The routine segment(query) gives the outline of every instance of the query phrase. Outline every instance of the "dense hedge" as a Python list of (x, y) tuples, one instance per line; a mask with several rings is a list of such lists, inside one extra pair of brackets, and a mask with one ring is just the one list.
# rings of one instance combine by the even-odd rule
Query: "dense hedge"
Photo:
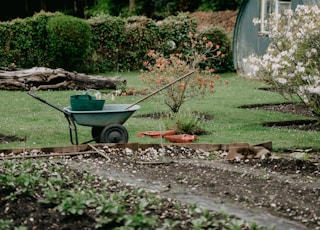
[(49, 65), (58, 68), (60, 67), (66, 69), (71, 70), (73, 69), (80, 70), (84, 67), (85, 61), (88, 57), (88, 53), (91, 42), (91, 28), (87, 22), (79, 18), (74, 17), (70, 16), (61, 15), (59, 16), (51, 17), (48, 21), (47, 26), (48, 38), (49, 61)]
[(46, 27), (48, 19), (55, 15), (48, 13), (42, 13), (28, 18), (22, 19), (18, 19), (8, 22), (0, 22), (0, 66), (6, 66), (12, 63), (16, 63), (17, 66), (27, 68), (35, 66), (46, 66), (48, 65), (47, 61), (49, 56), (47, 50), (47, 32)]
[(114, 17), (106, 15), (101, 15), (90, 19), (89, 18), (88, 22), (91, 27), (92, 35), (92, 44), (90, 48), (90, 55), (87, 61), (87, 67), (90, 72), (104, 72), (112, 70), (115, 71), (119, 69), (119, 63), (120, 51), (121, 47), (120, 45), (125, 39), (123, 35), (125, 28), (125, 22), (122, 18), (118, 17)]
[[(161, 47), (164, 53), (177, 52), (175, 53), (183, 52), (183, 44), (184, 42), (189, 40), (189, 32), (194, 33), (196, 30), (197, 25), (196, 20), (196, 19), (184, 14), (181, 14), (177, 16), (172, 16), (168, 17), (164, 20), (163, 20), (158, 23), (159, 29), (160, 37), (164, 38)], [(174, 51), (172, 45), (170, 45), (170, 42), (174, 42), (174, 43), (176, 47)]]
[(227, 35), (222, 29), (218, 28), (211, 28), (202, 33), (204, 36), (208, 38), (208, 40), (212, 41), (215, 44), (220, 46), (219, 51), (223, 54), (218, 57), (219, 58), (209, 60), (210, 64), (214, 67), (216, 72), (229, 72), (234, 70), (233, 66), (232, 49), (232, 44)]
[[(86, 20), (57, 13), (49, 13), (41, 12), (32, 17), (5, 22), (0, 22), (0, 66), (7, 66), (11, 63), (15, 63), (17, 67), (24, 68), (28, 68), (36, 66), (44, 66), (52, 68), (63, 68), (70, 71), (76, 71), (94, 73), (112, 71), (125, 71), (140, 70), (149, 50), (155, 49), (166, 54), (173, 52), (183, 52), (182, 46), (183, 42), (187, 40), (190, 32), (195, 33), (197, 25), (195, 19), (186, 14), (181, 14), (177, 16), (172, 16), (158, 22), (142, 16), (137, 16), (126, 18), (115, 17), (106, 15), (102, 15)], [(220, 72), (228, 71), (232, 70), (231, 54), (231, 44), (223, 30), (212, 29), (205, 32), (207, 36), (219, 45), (226, 58), (212, 63), (216, 69)]]
[(159, 34), (159, 29), (154, 21), (145, 17), (140, 17), (134, 16), (127, 19), (125, 28), (124, 39), (122, 46), (121, 52), (120, 61), (123, 70), (136, 70), (141, 68), (146, 56), (150, 49), (154, 49), (159, 46), (161, 42)]

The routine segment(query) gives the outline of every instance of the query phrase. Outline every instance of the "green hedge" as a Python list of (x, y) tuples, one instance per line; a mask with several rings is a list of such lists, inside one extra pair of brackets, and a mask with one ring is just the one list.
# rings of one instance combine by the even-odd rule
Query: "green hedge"
[(36, 66), (48, 66), (48, 61), (47, 61), (49, 57), (47, 49), (47, 35), (46, 26), (49, 18), (55, 15), (51, 13), (42, 13), (34, 16), (23, 19), (18, 19), (8, 22), (0, 22), (0, 66), (6, 66), (11, 63), (15, 63), (19, 67), (24, 68), (28, 68)]
[(125, 29), (125, 20), (119, 17), (114, 17), (107, 15), (99, 15), (88, 20), (88, 22), (91, 27), (92, 34), (93, 36), (92, 41), (92, 45), (90, 48), (90, 55), (88, 59), (87, 65), (88, 69), (92, 72), (104, 72), (112, 70), (118, 70), (119, 66), (119, 61), (121, 53), (121, 45), (126, 37), (123, 36)]
[[(183, 42), (188, 40), (189, 32), (195, 33), (197, 27), (196, 20), (187, 14), (181, 14), (177, 16), (172, 16), (158, 22), (142, 16), (134, 16), (127, 19), (105, 15), (100, 15), (87, 20), (65, 15), (61, 13), (49, 13), (41, 12), (32, 17), (0, 23), (0, 66), (7, 66), (11, 63), (15, 63), (19, 68), (30, 68), (36, 66), (43, 66), (53, 68), (62, 68), (71, 71), (94, 73), (113, 71), (136, 71), (141, 69), (147, 54), (151, 49), (156, 49), (166, 54), (173, 52), (183, 52)], [(213, 62), (214, 68), (221, 72), (232, 70), (231, 43), (224, 31), (217, 29), (212, 29), (205, 32), (208, 38), (219, 44), (226, 58)]]
[(48, 37), (48, 48), (50, 57), (49, 60), (49, 65), (55, 68), (59, 68), (59, 67), (70, 70), (76, 70), (80, 71), (85, 70), (84, 65), (87, 58), (92, 36), (91, 32), (91, 28), (87, 22), (81, 19), (75, 17), (62, 15), (61, 16), (51, 17), (48, 21), (47, 27)]
[(215, 44), (220, 46), (219, 51), (223, 54), (215, 59), (212, 59), (209, 61), (211, 66), (215, 68), (215, 71), (220, 73), (223, 72), (230, 72), (234, 70), (233, 66), (232, 49), (232, 45), (227, 35), (222, 29), (218, 28), (210, 28), (203, 32), (204, 36), (208, 38), (208, 40), (212, 41)]
[(135, 16), (133, 17), (129, 17), (126, 21), (125, 31), (124, 35), (124, 39), (121, 45), (120, 56), (119, 63), (121, 63), (121, 70), (138, 70), (142, 68), (143, 62), (146, 58), (146, 56), (151, 49), (154, 49), (160, 45), (159, 29), (154, 21), (145, 17), (139, 17)]

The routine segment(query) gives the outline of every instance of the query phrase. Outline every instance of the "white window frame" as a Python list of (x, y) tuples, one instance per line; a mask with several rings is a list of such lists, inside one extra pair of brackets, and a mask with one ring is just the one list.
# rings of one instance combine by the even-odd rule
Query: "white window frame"
[[(291, 5), (292, 1), (290, 0), (261, 0), (260, 3), (261, 3), (260, 12), (260, 19), (261, 23), (260, 26), (260, 30), (259, 34), (262, 35), (268, 35), (269, 33), (269, 32), (266, 28), (266, 24), (265, 26), (266, 21), (269, 17), (270, 19), (271, 14), (274, 13), (277, 15), (281, 14), (284, 9), (291, 9)], [(274, 9), (271, 9), (271, 12), (267, 15), (266, 16), (267, 12), (267, 3), (269, 2), (273, 3), (273, 5)]]

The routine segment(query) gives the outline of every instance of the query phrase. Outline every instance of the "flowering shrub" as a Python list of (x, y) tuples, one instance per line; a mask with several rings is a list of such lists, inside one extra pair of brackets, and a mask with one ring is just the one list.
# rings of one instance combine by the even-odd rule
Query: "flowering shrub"
[(174, 81), (180, 77), (192, 71), (196, 71), (192, 75), (168, 87), (164, 92), (164, 102), (170, 109), (173, 113), (177, 113), (182, 105), (186, 100), (188, 98), (193, 98), (199, 96), (203, 96), (209, 93), (215, 93), (215, 81), (220, 77), (214, 73), (214, 69), (206, 66), (207, 61), (222, 55), (219, 51), (219, 46), (214, 45), (214, 44), (198, 34), (189, 33), (190, 42), (184, 42), (184, 49), (188, 52), (180, 53), (173, 53), (168, 56), (166, 56), (152, 49), (148, 54), (149, 60), (143, 64), (147, 68), (143, 71), (141, 76), (143, 81), (148, 85), (150, 90), (153, 91), (158, 89)]
[(260, 57), (252, 55), (246, 60), (249, 65), (251, 65), (252, 75), (260, 77), (283, 94), (288, 93), (298, 95), (305, 104), (320, 118), (320, 64), (319, 60), (320, 50), (320, 10), (318, 6), (305, 6), (299, 5), (295, 11), (287, 10), (280, 16), (273, 16), (268, 23), (269, 35), (271, 42), (267, 50), (266, 54)]

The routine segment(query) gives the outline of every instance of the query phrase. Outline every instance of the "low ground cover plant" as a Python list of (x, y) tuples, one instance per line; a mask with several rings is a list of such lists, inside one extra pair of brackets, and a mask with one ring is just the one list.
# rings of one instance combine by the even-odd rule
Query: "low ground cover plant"
[[(106, 180), (90, 174), (72, 169), (67, 163), (63, 161), (24, 159), (23, 160), (1, 161), (0, 166), (1, 170), (0, 183), (0, 225), (1, 229), (24, 229), (38, 223), (37, 208), (32, 208), (34, 219), (20, 221), (5, 218), (15, 208), (4, 204), (9, 200), (22, 202), (21, 197), (29, 197), (30, 201), (35, 201), (34, 206), (40, 207), (50, 215), (55, 216), (57, 222), (51, 224), (58, 227), (65, 220), (73, 220), (79, 221), (90, 218), (90, 223), (84, 223), (88, 229), (201, 229), (205, 228), (226, 229), (244, 228), (249, 229), (268, 229), (259, 227), (254, 223), (246, 223), (223, 213), (214, 213), (194, 205), (186, 205), (176, 201), (174, 202), (168, 198), (163, 198), (150, 191), (123, 184), (110, 180)], [(167, 205), (176, 205), (170, 208), (171, 212), (167, 212)], [(185, 219), (187, 213), (188, 219)]]

